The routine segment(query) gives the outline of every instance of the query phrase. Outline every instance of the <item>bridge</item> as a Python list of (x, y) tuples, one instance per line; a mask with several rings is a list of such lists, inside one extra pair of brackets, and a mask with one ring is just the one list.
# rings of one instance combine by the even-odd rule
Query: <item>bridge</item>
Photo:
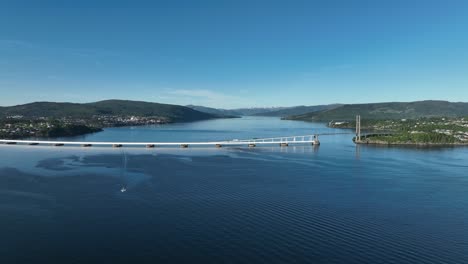
[(346, 134), (355, 134), (353, 133), (323, 133), (321, 134), (315, 134), (295, 136), (274, 137), (268, 138), (257, 138), (238, 140), (238, 139), (219, 141), (195, 142), (91, 142), (69, 141), (53, 141), (31, 140), (12, 140), (0, 139), (0, 143), (11, 145), (27, 145), (31, 146), (38, 145), (46, 145), (59, 147), (60, 146), (80, 146), (85, 147), (100, 146), (104, 146), (118, 148), (126, 146), (131, 147), (145, 147), (149, 148), (169, 146), (178, 146), (182, 148), (187, 148), (190, 146), (213, 146), (219, 148), (225, 146), (242, 146), (255, 147), (258, 145), (274, 146), (275, 145), (285, 147), (295, 144), (305, 144), (320, 145), (319, 136)]

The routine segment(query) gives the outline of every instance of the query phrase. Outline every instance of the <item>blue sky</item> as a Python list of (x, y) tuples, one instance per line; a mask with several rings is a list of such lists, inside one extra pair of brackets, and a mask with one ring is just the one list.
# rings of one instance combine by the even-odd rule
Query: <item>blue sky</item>
[(318, 1), (219, 1), (139, 1), (99, 1), (0, 1), (0, 105), (6, 106), (36, 101), (88, 102), (114, 98), (180, 104), (192, 104), (229, 108), (257, 106), (282, 106), (437, 99), (453, 101), (468, 101), (468, 1), (382, 1), (338, 0)]

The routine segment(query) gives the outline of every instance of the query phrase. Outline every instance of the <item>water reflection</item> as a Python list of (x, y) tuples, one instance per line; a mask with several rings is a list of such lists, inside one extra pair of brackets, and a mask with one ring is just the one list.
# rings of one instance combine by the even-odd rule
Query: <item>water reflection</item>
[(355, 150), (355, 154), (356, 160), (360, 160), (361, 156), (361, 146), (360, 144), (356, 144)]
[(126, 180), (127, 168), (127, 155), (124, 149), (121, 150), (122, 156), (122, 164), (121, 179), (123, 183), (123, 185), (120, 190), (122, 193), (127, 191), (127, 184)]
[(313, 145), (313, 150), (314, 154), (318, 154), (319, 153), (320, 145)]

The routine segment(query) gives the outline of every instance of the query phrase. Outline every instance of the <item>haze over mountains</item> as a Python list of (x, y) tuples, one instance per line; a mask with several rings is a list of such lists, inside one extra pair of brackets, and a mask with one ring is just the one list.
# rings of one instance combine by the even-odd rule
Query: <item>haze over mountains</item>
[(244, 114), (235, 110), (231, 110), (223, 109), (213, 108), (202, 106), (191, 105), (187, 105), (187, 107), (188, 107), (197, 111), (198, 111), (215, 115), (220, 116), (225, 116), (229, 117), (232, 116), (234, 117), (243, 115)]
[(199, 111), (222, 116), (226, 115), (231, 116), (263, 116), (280, 117), (284, 117), (294, 115), (298, 115), (313, 112), (332, 109), (342, 105), (340, 104), (332, 104), (328, 105), (306, 106), (280, 107), (264, 107), (242, 108), (229, 110), (225, 109), (212, 108), (201, 106), (188, 105), (186, 106)]
[(38, 102), (8, 107), (0, 107), (0, 117), (15, 116), (23, 116), (27, 118), (40, 117), (47, 117), (58, 118), (62, 117), (85, 118), (98, 115), (145, 116), (159, 116), (169, 119), (174, 122), (181, 122), (203, 120), (215, 118), (235, 117), (248, 115), (281, 117), (286, 119), (308, 121), (353, 120), (358, 113), (364, 119), (393, 119), (431, 117), (449, 117), (468, 116), (468, 103), (456, 103), (444, 101), (391, 102), (383, 103), (355, 104), (337, 104), (310, 106), (261, 108), (247, 108), (230, 110), (191, 105), (184, 106), (125, 100), (106, 100), (97, 102), (80, 104), (74, 103)]
[(294, 115), (298, 115), (315, 112), (333, 109), (341, 106), (343, 104), (331, 104), (329, 105), (325, 105), (307, 106), (303, 106), (289, 107), (282, 109), (274, 111), (270, 111), (258, 114), (257, 115), (267, 116), (278, 117), (285, 117)]
[[(263, 115), (265, 114), (283, 110), (289, 108), (287, 107), (256, 107), (248, 108), (228, 109), (212, 108), (203, 106), (189, 105), (186, 106), (189, 107), (195, 110), (212, 114), (220, 116), (244, 116)], [(308, 113), (306, 112), (308, 111), (304, 112), (302, 113)]]

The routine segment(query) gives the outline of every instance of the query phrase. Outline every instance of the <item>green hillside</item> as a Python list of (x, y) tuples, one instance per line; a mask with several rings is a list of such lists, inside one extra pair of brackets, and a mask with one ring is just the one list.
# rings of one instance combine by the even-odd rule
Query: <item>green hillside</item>
[(108, 100), (83, 104), (73, 103), (38, 102), (27, 104), (0, 108), (0, 117), (19, 115), (29, 118), (45, 117), (58, 118), (64, 117), (81, 118), (88, 118), (94, 115), (139, 116), (155, 116), (167, 118), (174, 122), (203, 120), (217, 117), (214, 115), (200, 112), (187, 107), (175, 105), (163, 104), (147, 102), (122, 100)]
[(424, 117), (451, 117), (468, 116), (468, 103), (455, 103), (444, 101), (418, 101), (416, 102), (396, 102), (382, 103), (360, 104), (351, 104), (343, 105), (334, 109), (315, 112), (299, 115), (290, 116), (284, 119), (294, 120), (313, 121), (348, 120), (353, 120), (356, 115), (361, 115), (362, 119), (404, 119), (402, 118), (412, 119)]
[(301, 106), (289, 107), (284, 109), (255, 114), (255, 115), (260, 116), (283, 117), (285, 117), (295, 115), (300, 115), (308, 113), (327, 110), (336, 108), (342, 105), (339, 104), (329, 104), (331, 105), (327, 105), (305, 106)]

